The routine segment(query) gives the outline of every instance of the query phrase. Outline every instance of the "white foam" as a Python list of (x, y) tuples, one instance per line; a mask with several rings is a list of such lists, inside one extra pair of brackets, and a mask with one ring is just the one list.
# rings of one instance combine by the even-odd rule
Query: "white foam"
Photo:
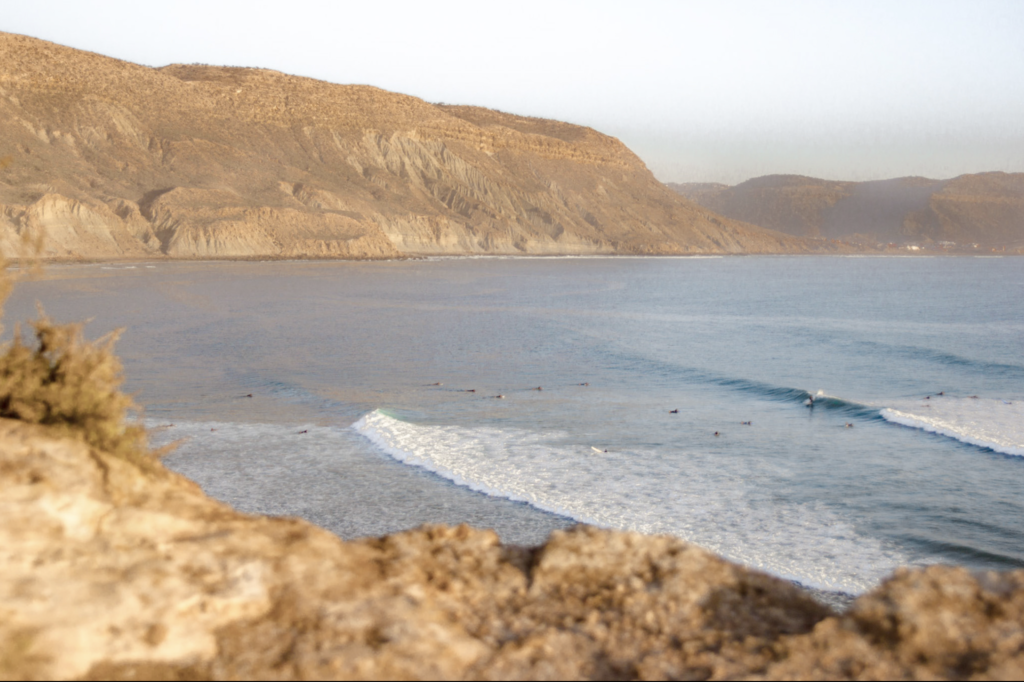
[(592, 443), (569, 444), (565, 434), (489, 428), (414, 425), (375, 411), (364, 416), (352, 427), (393, 458), (431, 471), (458, 484), (483, 493), (522, 502), (590, 524), (653, 534), (670, 534), (695, 543), (731, 559), (813, 587), (859, 593), (871, 588), (905, 560), (872, 538), (860, 536), (853, 527), (824, 505), (785, 503), (748, 481), (757, 479), (749, 463), (733, 461), (727, 466), (713, 455), (673, 455), (662, 452), (594, 452)]
[(896, 405), (881, 410), (881, 416), (888, 421), (942, 435), (1008, 455), (1024, 456), (1024, 400), (1012, 400), (933, 396), (929, 399)]

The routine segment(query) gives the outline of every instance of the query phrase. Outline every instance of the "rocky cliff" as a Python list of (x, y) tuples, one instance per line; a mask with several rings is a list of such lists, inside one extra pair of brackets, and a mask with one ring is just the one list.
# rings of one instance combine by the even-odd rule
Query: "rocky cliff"
[(152, 69), (18, 35), (0, 33), (0, 249), (9, 256), (22, 253), (24, 238), (43, 236), (46, 258), (392, 257), (404, 254), (523, 254), (795, 252), (838, 248), (827, 243), (809, 242), (716, 216), (665, 188), (622, 143), (588, 128), (472, 107), (437, 105), (367, 86), (337, 85), (260, 69), (181, 65)]
[(937, 245), (965, 249), (1024, 251), (1024, 173), (993, 172), (960, 176), (951, 180), (935, 180), (914, 177), (870, 182), (839, 182), (792, 175), (779, 175), (756, 178), (734, 186), (706, 183), (668, 184), (674, 191), (713, 211), (729, 217), (794, 235), (857, 241), (866, 244), (898, 244)]
[(246, 516), (206, 497), (196, 485), (153, 464), (144, 466), (26, 423), (0, 419), (0, 679), (178, 679), (1020, 679), (1024, 672), (1024, 572), (972, 575), (963, 569), (940, 567), (901, 572), (842, 614), (835, 614), (789, 583), (731, 564), (680, 540), (584, 528), (554, 533), (544, 547), (503, 547), (493, 532), (462, 527), (427, 527), (383, 538), (346, 542), (301, 520)]

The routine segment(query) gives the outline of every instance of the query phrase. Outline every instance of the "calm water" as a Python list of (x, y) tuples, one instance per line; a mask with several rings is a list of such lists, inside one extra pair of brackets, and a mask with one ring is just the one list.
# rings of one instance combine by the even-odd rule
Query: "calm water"
[(943, 562), (998, 569), (1024, 567), (1024, 260), (1011, 258), (876, 258), (742, 257), (669, 259), (466, 259), (379, 263), (221, 263), (51, 267), (43, 279), (22, 284), (8, 307), (8, 322), (29, 317), (38, 299), (57, 320), (91, 319), (90, 336), (127, 326), (118, 348), (157, 441), (188, 438), (167, 463), (200, 482), (212, 494), (249, 511), (304, 516), (347, 537), (381, 534), (433, 521), (494, 527), (508, 542), (534, 543), (573, 520), (682, 537), (755, 567), (820, 588), (856, 593), (869, 588), (898, 565)]

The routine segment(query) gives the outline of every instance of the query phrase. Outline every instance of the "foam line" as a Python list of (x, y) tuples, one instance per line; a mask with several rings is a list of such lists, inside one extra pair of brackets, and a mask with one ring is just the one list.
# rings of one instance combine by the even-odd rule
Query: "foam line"
[(1024, 456), (1024, 401), (1007, 401), (999, 399), (931, 398), (913, 405), (884, 408), (880, 413), (883, 418), (890, 422), (944, 436), (1007, 455)]
[(758, 479), (757, 464), (747, 459), (724, 462), (716, 456), (689, 453), (682, 459), (661, 451), (595, 453), (591, 443), (567, 444), (565, 434), (540, 434), (522, 430), (418, 425), (398, 420), (374, 410), (351, 426), (380, 450), (403, 463), (424, 468), (455, 483), (489, 495), (502, 497), (593, 525), (652, 534), (672, 534), (739, 562), (812, 587), (858, 594), (870, 588), (905, 560), (872, 538), (861, 536), (852, 526), (824, 504), (784, 503), (749, 481)]

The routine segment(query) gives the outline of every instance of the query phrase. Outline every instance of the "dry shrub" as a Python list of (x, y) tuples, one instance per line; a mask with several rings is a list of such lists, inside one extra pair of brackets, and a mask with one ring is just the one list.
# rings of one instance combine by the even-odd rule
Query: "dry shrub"
[[(120, 332), (113, 333), (93, 343), (83, 340), (81, 324), (55, 324), (40, 311), (40, 318), (30, 323), (34, 330), (33, 343), (27, 345), (17, 328), (13, 340), (0, 356), (0, 416), (46, 426), (58, 435), (78, 438), (95, 448), (130, 461), (147, 470), (155, 470), (156, 458), (148, 451), (145, 428), (127, 422), (127, 413), (137, 408), (130, 396), (121, 392), (122, 365), (111, 349)], [(11, 288), (12, 277), (0, 265), (0, 308)]]

